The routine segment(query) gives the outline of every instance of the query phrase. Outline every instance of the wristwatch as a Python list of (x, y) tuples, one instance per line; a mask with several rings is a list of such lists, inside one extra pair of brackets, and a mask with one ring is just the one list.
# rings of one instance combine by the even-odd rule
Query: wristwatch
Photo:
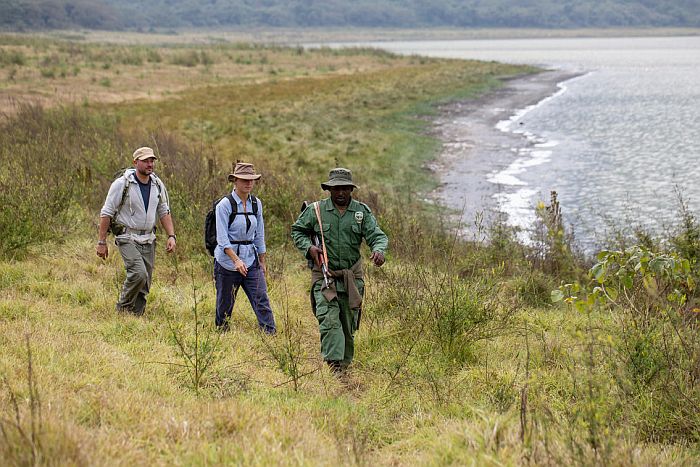
[(177, 236), (174, 234), (170, 234), (172, 235), (168, 235), (168, 238), (172, 238), (176, 240), (177, 240)]
[(98, 240), (97, 245), (104, 245), (108, 244), (106, 242), (106, 240)]

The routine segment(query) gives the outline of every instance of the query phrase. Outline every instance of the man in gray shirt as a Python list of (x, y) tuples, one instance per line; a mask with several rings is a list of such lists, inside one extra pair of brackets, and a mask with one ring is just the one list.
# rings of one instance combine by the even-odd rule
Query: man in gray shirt
[(142, 147), (133, 152), (133, 169), (128, 169), (112, 183), (101, 211), (96, 252), (99, 257), (105, 259), (109, 256), (106, 239), (109, 229), (115, 236), (115, 243), (121, 253), (126, 269), (126, 278), (116, 307), (117, 311), (127, 311), (139, 315), (145, 313), (146, 297), (150, 288), (155, 257), (155, 225), (158, 218), (167, 235), (166, 252), (172, 252), (176, 247), (176, 238), (168, 200), (167, 191), (163, 183), (153, 172), (154, 165), (157, 158), (150, 147)]

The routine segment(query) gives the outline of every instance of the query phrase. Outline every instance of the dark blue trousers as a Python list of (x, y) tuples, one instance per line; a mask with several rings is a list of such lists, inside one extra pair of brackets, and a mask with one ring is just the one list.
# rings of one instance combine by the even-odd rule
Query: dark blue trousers
[(227, 328), (232, 314), (236, 291), (241, 285), (257, 317), (260, 329), (269, 334), (273, 334), (277, 331), (267, 292), (266, 281), (261, 267), (256, 259), (245, 277), (237, 271), (231, 271), (223, 267), (216, 261), (214, 265), (214, 274), (216, 290), (216, 327)]

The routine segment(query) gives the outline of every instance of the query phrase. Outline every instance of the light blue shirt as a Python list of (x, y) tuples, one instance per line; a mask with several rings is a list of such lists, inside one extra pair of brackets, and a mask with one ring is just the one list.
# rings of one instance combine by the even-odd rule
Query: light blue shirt
[[(261, 254), (266, 252), (264, 236), (264, 225), (261, 200), (257, 199), (258, 209), (257, 215), (253, 215), (251, 194), (246, 201), (245, 212), (249, 213), (250, 226), (247, 230), (246, 216), (242, 214), (244, 210), (243, 202), (234, 190), (232, 195), (237, 204), (238, 213), (229, 227), (228, 223), (232, 208), (228, 198), (224, 197), (216, 206), (216, 216), (217, 246), (214, 253), (215, 259), (223, 267), (232, 271), (236, 270), (233, 261), (223, 250), (230, 247), (249, 268), (254, 262), (257, 254)], [(244, 245), (233, 244), (232, 241), (252, 241), (252, 244)]]

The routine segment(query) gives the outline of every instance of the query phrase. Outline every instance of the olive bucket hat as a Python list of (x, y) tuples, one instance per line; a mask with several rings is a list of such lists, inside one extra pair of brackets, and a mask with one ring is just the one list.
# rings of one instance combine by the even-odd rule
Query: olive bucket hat
[(352, 174), (351, 170), (344, 168), (335, 168), (330, 171), (329, 176), (329, 180), (320, 184), (323, 190), (328, 190), (332, 187), (341, 186), (351, 186), (355, 188), (359, 188), (352, 180)]
[(256, 174), (253, 163), (236, 162), (233, 168), (233, 172), (228, 175), (228, 180), (233, 182), (235, 178), (246, 180), (256, 180), (260, 178), (262, 174)]

